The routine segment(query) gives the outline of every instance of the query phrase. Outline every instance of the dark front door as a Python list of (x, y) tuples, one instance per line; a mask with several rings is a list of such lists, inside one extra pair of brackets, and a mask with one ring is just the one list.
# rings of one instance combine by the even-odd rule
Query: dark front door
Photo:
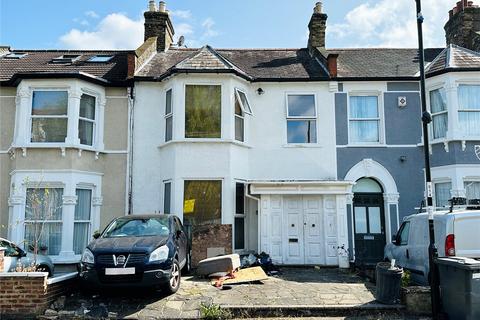
[(384, 251), (384, 247), (386, 243), (385, 232), (385, 222), (384, 211), (383, 194), (379, 193), (354, 193), (354, 217), (355, 261), (357, 265), (373, 265), (383, 260)]

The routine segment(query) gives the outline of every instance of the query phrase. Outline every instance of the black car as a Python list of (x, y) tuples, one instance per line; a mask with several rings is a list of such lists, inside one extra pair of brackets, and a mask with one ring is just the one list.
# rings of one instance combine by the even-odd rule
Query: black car
[(191, 257), (189, 242), (185, 231), (179, 218), (173, 215), (157, 215), (132, 215), (114, 219), (105, 229), (102, 234), (97, 234), (94, 240), (90, 243), (82, 254), (80, 276), (84, 284), (90, 288), (95, 287), (162, 287), (170, 293), (175, 293), (179, 288), (181, 277), (181, 269), (190, 270)]

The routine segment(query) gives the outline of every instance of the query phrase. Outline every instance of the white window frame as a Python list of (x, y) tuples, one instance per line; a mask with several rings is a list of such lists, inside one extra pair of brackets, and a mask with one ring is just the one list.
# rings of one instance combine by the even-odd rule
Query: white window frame
[[(68, 128), (68, 124), (70, 104), (69, 98), (70, 94), (68, 88), (32, 88), (30, 98), (30, 106), (29, 119), (28, 124), (29, 122), (28, 135), (28, 142), (33, 145), (50, 145), (61, 144), (65, 143), (68, 138), (69, 131)], [(67, 92), (67, 103), (66, 107), (68, 112), (64, 115), (33, 115), (33, 104), (34, 100), (33, 98), (35, 92), (43, 92), (41, 91), (54, 92)], [(67, 128), (64, 142), (36, 142), (32, 141), (33, 135), (33, 123), (34, 119), (67, 119)]]
[[(15, 132), (13, 146), (20, 148), (72, 148), (99, 152), (104, 150), (103, 136), (104, 130), (104, 116), (106, 100), (105, 88), (82, 80), (74, 79), (67, 79), (63, 80), (24, 80), (17, 86), (17, 105), (15, 121)], [(67, 135), (64, 142), (32, 142), (32, 125), (33, 91), (68, 91), (67, 114)], [(95, 121), (93, 136), (93, 146), (80, 144), (78, 125), (80, 120), (79, 113), (81, 95), (83, 94), (94, 96), (96, 100)], [(41, 118), (44, 116), (33, 116)]]
[[(94, 210), (93, 205), (94, 190), (91, 186), (79, 184), (80, 185), (77, 185), (75, 189), (75, 194), (77, 190), (87, 190), (91, 192), (90, 207), (90, 219), (88, 220), (75, 220), (75, 216), (74, 218), (73, 225), (75, 229), (75, 223), (88, 223), (88, 230), (87, 239), (90, 239), (92, 235), (92, 226), (93, 218), (92, 220)], [(77, 200), (76, 207), (78, 204), (78, 198)], [(87, 240), (87, 244), (88, 246), (88, 242)], [(73, 242), (72, 245), (73, 247)]]
[[(247, 94), (245, 91), (238, 88), (234, 88), (235, 92), (235, 95), (238, 100), (241, 107), (241, 108), (245, 114), (253, 115), (252, 106)], [(247, 101), (248, 105), (248, 108), (244, 105), (242, 100), (240, 96), (240, 92), (241, 93), (246, 96), (245, 97)]]
[(465, 193), (465, 197), (467, 194), (466, 184), (471, 183), (480, 183), (480, 176), (478, 177), (464, 177), (463, 182), (463, 186)]
[(63, 188), (62, 221), (62, 231), (61, 250), (59, 255), (54, 255), (50, 256), (54, 263), (76, 263), (80, 261), (81, 255), (74, 253), (73, 241), (75, 217), (74, 215), (77, 202), (76, 189), (92, 189), (90, 235), (96, 230), (100, 229), (100, 213), (103, 200), (102, 193), (102, 180), (103, 174), (99, 173), (74, 170), (14, 170), (11, 174), (11, 187), (9, 201), (10, 212), (9, 221), (20, 221), (20, 223), (10, 226), (8, 236), (14, 243), (20, 244), (25, 238), (25, 216), (26, 194), (27, 188), (44, 187), (51, 189), (58, 188)]
[[(316, 92), (286, 92), (285, 97), (286, 119), (286, 138), (287, 146), (296, 145), (314, 145), (318, 144), (319, 138), (318, 140), (319, 135), (318, 116), (318, 108), (317, 97)], [(316, 138), (316, 142), (292, 143), (288, 142), (288, 121), (315, 121)], [(313, 96), (314, 100), (314, 112), (315, 112), (314, 116), (289, 116), (289, 111), (288, 96)]]
[[(352, 146), (377, 146), (386, 144), (385, 131), (385, 121), (384, 108), (383, 95), (381, 91), (349, 91), (347, 98), (347, 124), (348, 144)], [(350, 125), (351, 121), (378, 121), (378, 133), (379, 141), (375, 142), (353, 142), (351, 139), (350, 129)], [(352, 119), (350, 116), (350, 111), (351, 107), (350, 98), (353, 97), (377, 97), (378, 118), (370, 118)]]
[[(479, 113), (480, 115), (480, 110), (478, 109), (461, 109), (459, 95), (459, 88), (462, 86), (480, 86), (480, 83), (476, 82), (472, 82), (462, 81), (457, 84), (457, 92), (456, 92), (458, 104), (458, 108), (457, 112), (458, 116), (458, 126), (460, 129), (460, 118), (459, 116), (461, 112), (466, 112), (471, 113), (469, 112), (475, 113)], [(463, 131), (461, 129), (460, 131), (462, 135), (462, 136), (469, 139), (473, 139), (480, 138), (480, 135), (474, 135), (470, 136), (464, 135)]]
[[(441, 141), (447, 139), (447, 138), (449, 134), (449, 124), (451, 120), (450, 119), (449, 115), (448, 100), (447, 91), (444, 84), (438, 84), (440, 85), (432, 86), (428, 91), (428, 102), (427, 107), (431, 114), (432, 118), (432, 124), (429, 131), (431, 141)], [(430, 93), (437, 90), (444, 90), (445, 92), (446, 107), (445, 111), (443, 111), (435, 113), (432, 112), (431, 105)], [(442, 115), (443, 114), (447, 114), (447, 126), (444, 137), (435, 138), (434, 135), (434, 129), (433, 118), (436, 116)]]
[[(234, 97), (233, 114), (234, 112), (234, 140), (243, 143), (245, 142), (245, 131), (246, 133), (245, 126), (245, 113), (243, 105), (239, 96), (235, 93)], [(236, 136), (237, 127), (236, 125), (237, 121), (235, 120), (240, 119), (242, 122), (242, 140), (238, 140)], [(241, 115), (238, 115), (235, 111), (235, 106), (237, 102), (238, 101), (240, 108)]]
[[(247, 208), (246, 193), (248, 185), (243, 181), (235, 180), (234, 183), (234, 212), (233, 235), (233, 245), (234, 251), (238, 251), (237, 252), (246, 250), (248, 246), (247, 243), (247, 213), (246, 215)], [(244, 248), (236, 248), (235, 245), (236, 234), (235, 233), (235, 220), (238, 218), (242, 218), (244, 222)], [(236, 212), (236, 204), (237, 190), (236, 188), (237, 184), (243, 184), (244, 186), (244, 192), (243, 196), (244, 202), (244, 211), (242, 214)]]
[[(92, 148), (93, 147), (97, 144), (97, 137), (99, 133), (97, 131), (97, 124), (99, 113), (98, 108), (99, 110), (99, 97), (98, 93), (83, 88), (80, 97), (85, 94), (86, 95), (91, 96), (95, 98), (95, 110), (94, 120), (86, 118), (80, 116), (80, 112), (79, 114), (78, 125), (80, 129), (80, 120), (85, 121), (92, 123), (93, 123), (92, 141), (92, 145), (84, 144), (83, 144), (79, 141), (80, 145)], [(68, 131), (68, 126), (67, 128), (67, 133)], [(79, 137), (78, 138), (80, 141)]]
[(450, 192), (450, 197), (451, 199), (452, 195), (451, 193), (453, 188), (454, 188), (452, 179), (447, 178), (442, 178), (438, 179), (434, 179), (433, 182), (433, 203), (435, 208), (437, 204), (436, 189), (437, 184), (443, 184), (450, 183), (451, 187)]
[[(173, 93), (173, 89), (172, 87), (165, 89), (165, 102), (164, 119), (165, 123), (164, 140), (165, 143), (174, 140), (173, 133), (174, 135), (174, 125), (173, 120), (174, 122), (173, 113), (173, 104), (174, 106), (173, 99), (174, 101)], [(172, 124), (171, 131), (171, 137), (168, 141), (167, 139), (167, 119), (171, 119)], [(167, 113), (167, 93), (170, 92), (170, 107), (171, 109), (169, 113)]]
[[(183, 85), (183, 132), (182, 139), (185, 141), (221, 141), (224, 136), (224, 122), (223, 124), (224, 116), (224, 93), (226, 92), (225, 88), (226, 88), (222, 82), (196, 81), (192, 81), (190, 82), (185, 82)], [(198, 138), (186, 137), (186, 117), (187, 113), (186, 106), (186, 90), (187, 86), (219, 86), (220, 88), (220, 137), (210, 138)], [(182, 209), (183, 212), (183, 206)]]
[[(170, 206), (169, 211), (171, 211), (167, 214), (172, 214), (172, 200), (173, 182), (170, 178), (169, 180), (164, 180), (163, 183), (163, 194), (162, 198), (163, 198), (162, 208), (161, 212), (164, 214), (166, 214), (165, 210), (166, 198), (166, 185), (169, 184), (170, 184)], [(183, 211), (183, 206), (182, 209)]]

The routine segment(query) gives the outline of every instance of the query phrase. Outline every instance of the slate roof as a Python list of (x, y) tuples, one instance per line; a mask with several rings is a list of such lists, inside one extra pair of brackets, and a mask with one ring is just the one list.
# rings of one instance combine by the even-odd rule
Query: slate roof
[[(19, 59), (9, 59), (4, 56), (0, 57), (0, 83), (3, 85), (13, 85), (18, 78), (26, 77), (30, 78), (55, 76), (56, 77), (78, 77), (83, 78), (106, 85), (124, 85), (127, 78), (128, 69), (127, 56), (130, 51), (88, 51), (82, 50), (78, 51), (58, 50), (15, 50), (11, 52), (23, 52), (28, 54), (24, 57)], [(79, 59), (71, 63), (52, 63), (52, 60), (65, 54), (78, 54), (82, 56)], [(88, 62), (87, 60), (96, 55), (113, 55), (114, 57), (109, 61), (104, 63), (98, 62)]]
[(216, 73), (231, 72), (252, 81), (275, 80), (306, 80), (313, 79), (324, 80), (328, 79), (328, 71), (314, 59), (310, 57), (307, 49), (216, 49), (206, 46), (200, 49), (172, 48), (165, 52), (157, 53), (145, 67), (136, 74), (137, 78), (142, 79), (159, 80), (177, 72), (212, 72)]
[(480, 70), (480, 52), (475, 52), (459, 46), (451, 44), (441, 52), (431, 64), (426, 67), (426, 74), (432, 76), (436, 74), (448, 71), (473, 70)]

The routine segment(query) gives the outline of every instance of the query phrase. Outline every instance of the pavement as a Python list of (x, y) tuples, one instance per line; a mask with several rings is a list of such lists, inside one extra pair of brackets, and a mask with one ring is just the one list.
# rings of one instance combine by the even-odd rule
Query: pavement
[(225, 286), (222, 290), (212, 286), (208, 280), (189, 276), (183, 277), (180, 289), (175, 295), (167, 296), (161, 292), (135, 291), (122, 291), (108, 292), (97, 295), (76, 293), (66, 299), (64, 310), (76, 311), (77, 316), (83, 313), (88, 317), (93, 318), (158, 319), (197, 319), (208, 314), (216, 318), (229, 317), (253, 318), (258, 317), (306, 317), (310, 316), (337, 317), (331, 319), (351, 319), (361, 317), (365, 319), (394, 319), (397, 315), (399, 320), (404, 318), (402, 305), (387, 306), (376, 303), (373, 294), (375, 286), (352, 273), (338, 269), (313, 268), (282, 268), (278, 275), (262, 282), (238, 285)]

